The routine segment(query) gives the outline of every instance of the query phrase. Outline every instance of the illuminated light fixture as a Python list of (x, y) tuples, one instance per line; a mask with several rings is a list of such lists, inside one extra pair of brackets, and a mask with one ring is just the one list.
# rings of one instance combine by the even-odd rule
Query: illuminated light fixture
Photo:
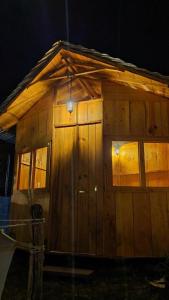
[(70, 81), (68, 83), (68, 90), (69, 88), (68, 93), (69, 95), (69, 99), (66, 104), (67, 106), (67, 111), (70, 113), (74, 112), (73, 111), (74, 105), (74, 101), (73, 101), (71, 96), (72, 86), (72, 75), (70, 74), (68, 74), (68, 79), (70, 79)]
[(74, 103), (71, 99), (67, 101), (67, 110), (70, 114), (71, 113), (73, 112), (74, 104)]

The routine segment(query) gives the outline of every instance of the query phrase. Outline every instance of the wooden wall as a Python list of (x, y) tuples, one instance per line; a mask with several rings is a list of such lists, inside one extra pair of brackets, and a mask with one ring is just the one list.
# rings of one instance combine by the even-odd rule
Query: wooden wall
[(103, 104), (103, 130), (104, 152), (104, 247), (104, 256), (108, 257), (121, 256), (127, 257), (138, 256), (160, 256), (167, 255), (169, 251), (169, 188), (123, 187), (112, 187), (112, 162), (111, 149), (113, 140), (135, 140), (168, 141), (169, 133), (169, 100), (149, 93), (143, 92), (118, 85), (103, 84), (102, 88)]
[(51, 92), (41, 99), (40, 99), (36, 105), (34, 105), (32, 109), (26, 113), (24, 117), (20, 120), (19, 121), (17, 125), (16, 140), (16, 153), (29, 150), (28, 151), (38, 147), (41, 147), (51, 141), (52, 137), (52, 100), (53, 96), (52, 91)]
[(159, 256), (168, 255), (169, 247), (169, 239), (168, 235), (169, 225), (169, 215), (168, 211), (169, 207), (169, 192), (165, 191), (159, 191), (131, 190), (122, 191), (118, 190), (104, 193), (104, 256), (112, 257), (117, 256), (131, 257), (136, 256), (136, 257), (145, 256)]
[(103, 115), (102, 106), (102, 102), (99, 98), (94, 100), (85, 101), (79, 102), (74, 104), (73, 112), (70, 114), (67, 110), (67, 109), (66, 105), (56, 105), (55, 104), (53, 113), (54, 127), (61, 127), (74, 125), (79, 124), (85, 124), (101, 122), (102, 120), (102, 113)]
[(118, 137), (122, 136), (130, 138), (130, 137), (135, 138), (133, 137), (139, 138), (143, 137), (149, 139), (158, 137), (161, 139), (169, 136), (169, 102), (167, 98), (165, 98), (138, 90), (134, 90), (128, 87), (117, 85), (109, 85), (107, 84), (102, 86), (102, 92), (104, 100), (104, 135), (112, 135)]
[[(17, 168), (17, 154), (23, 152), (32, 150), (36, 148), (46, 146), (52, 139), (52, 126), (53, 122), (52, 115), (52, 96), (53, 98), (52, 92), (41, 99), (40, 99), (38, 103), (32, 107), (32, 109), (19, 121), (17, 125), (16, 138), (16, 150), (15, 169), (13, 190), (11, 210), (11, 214), (12, 218), (29, 218), (30, 216), (29, 211), (30, 201), (28, 197), (28, 192), (24, 191), (21, 192), (17, 190), (16, 186)], [(46, 219), (45, 231), (47, 236), (47, 227), (49, 208), (50, 195), (48, 191), (44, 192), (34, 191), (33, 198), (33, 203), (38, 203), (42, 205), (44, 211), (44, 215)], [(17, 239), (23, 241), (30, 241), (30, 229), (27, 225), (24, 229), (21, 227), (13, 231)]]
[(77, 253), (93, 255), (101, 255), (103, 251), (103, 220), (102, 216), (103, 208), (103, 169), (102, 164), (103, 160), (102, 145), (102, 99), (83, 101), (75, 105), (74, 110), (71, 114), (68, 112), (65, 105), (58, 105), (54, 106), (54, 130), (52, 148), (53, 157), (52, 164), (52, 198), (50, 211), (51, 215), (50, 235), (49, 248), (56, 251), (69, 252), (73, 251)]
[[(58, 188), (54, 179), (59, 180), (61, 191), (64, 187), (62, 178), (67, 178), (65, 182), (66, 195), (70, 193), (68, 185), (71, 179), (71, 175), (70, 171), (61, 176), (63, 171), (66, 166), (70, 167), (70, 156), (67, 166), (60, 160), (71, 144), (71, 139), (69, 139), (69, 131), (74, 130), (73, 126), (77, 125), (82, 127), (87, 126), (95, 130), (92, 124), (97, 124), (101, 125), (102, 131), (100, 135), (103, 143), (99, 142), (99, 148), (94, 155), (103, 149), (103, 168), (99, 172), (99, 178), (104, 178), (103, 183), (100, 179), (99, 202), (95, 198), (93, 203), (97, 204), (93, 211), (97, 212), (96, 221), (99, 225), (93, 233), (85, 231), (85, 235), (91, 237), (96, 238), (97, 245), (95, 251), (92, 250), (92, 255), (108, 257), (123, 256), (123, 257), (144, 256), (159, 256), (166, 255), (169, 250), (169, 188), (121, 187), (112, 187), (112, 164), (111, 149), (113, 140), (123, 140), (168, 141), (169, 133), (169, 103), (167, 99), (148, 93), (123, 86), (112, 84), (102, 84), (102, 99), (81, 102), (75, 104), (73, 113), (68, 113), (65, 106), (54, 105), (52, 118), (52, 93), (42, 99), (18, 122), (16, 150), (18, 152), (29, 150), (40, 147), (49, 142), (53, 139), (52, 174), (53, 179), (52, 188), (53, 197), (51, 203), (50, 209), (51, 213), (51, 223), (49, 229), (53, 228), (50, 235), (50, 241), (49, 245), (54, 251), (57, 243), (57, 238), (61, 233), (62, 227), (58, 233), (57, 228), (56, 216), (62, 219), (62, 223), (67, 235), (69, 232), (69, 219), (66, 220), (67, 227), (64, 227), (64, 217), (63, 211), (65, 203), (64, 199), (70, 199), (65, 197), (59, 202), (56, 195)], [(12, 214), (14, 218), (25, 217), (29, 217), (28, 210), (28, 200), (27, 193), (16, 191), (16, 177), (15, 175), (14, 186), (14, 191), (12, 201)], [(39, 201), (43, 206), (46, 218), (48, 219), (49, 203), (49, 193), (34, 193), (34, 201)], [(17, 238), (21, 240), (29, 239), (29, 229), (26, 235), (20, 228), (17, 232)], [(62, 140), (57, 134), (62, 130), (67, 138)], [(85, 142), (86, 138), (78, 138), (75, 143)], [(85, 220), (82, 215), (79, 219), (83, 221), (83, 230), (85, 227)], [(89, 203), (88, 208), (91, 206), (90, 198), (85, 203)], [(57, 167), (57, 158), (58, 154), (60, 161)], [(87, 133), (91, 133), (89, 129), (85, 129)], [(68, 141), (67, 146), (62, 145)], [(67, 207), (66, 214), (70, 211)], [(67, 244), (67, 238), (63, 240)], [(83, 164), (85, 169), (87, 163)], [(90, 186), (94, 176), (89, 183)], [(62, 215), (59, 213), (62, 208)], [(91, 149), (87, 145), (86, 149)], [(92, 139), (89, 144), (92, 145)], [(87, 212), (91, 214), (92, 210)], [(92, 190), (95, 183), (93, 182)], [(78, 226), (82, 226), (80, 222)], [(60, 149), (58, 149), (60, 142)], [(100, 162), (102, 165), (102, 158)]]

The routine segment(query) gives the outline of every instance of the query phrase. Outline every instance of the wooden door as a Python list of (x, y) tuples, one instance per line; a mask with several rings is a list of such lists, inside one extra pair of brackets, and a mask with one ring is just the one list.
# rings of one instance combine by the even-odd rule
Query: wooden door
[(51, 225), (51, 245), (54, 250), (65, 252), (72, 252), (90, 254), (101, 254), (102, 250), (102, 208), (103, 190), (102, 185), (103, 181), (102, 162), (102, 125), (100, 123), (96, 124), (72, 126), (55, 129), (54, 147), (53, 174), (54, 177), (52, 190), (53, 194), (51, 218), (52, 222)]

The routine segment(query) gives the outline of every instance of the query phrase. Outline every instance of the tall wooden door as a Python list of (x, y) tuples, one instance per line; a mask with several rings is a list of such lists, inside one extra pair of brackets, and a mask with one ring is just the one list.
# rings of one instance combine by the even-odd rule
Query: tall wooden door
[(96, 255), (101, 255), (103, 246), (102, 241), (103, 224), (102, 217), (103, 194), (102, 149), (102, 126), (100, 122), (97, 124), (82, 125), (59, 128), (55, 129), (54, 147), (53, 174), (54, 178), (53, 183), (52, 194), (51, 229), (51, 244), (53, 249), (57, 251), (82, 253)]

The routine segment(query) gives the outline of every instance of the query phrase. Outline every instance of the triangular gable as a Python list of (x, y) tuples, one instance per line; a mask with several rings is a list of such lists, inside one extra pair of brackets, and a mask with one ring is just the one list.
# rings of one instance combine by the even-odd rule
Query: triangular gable
[[(103, 80), (104, 79), (121, 84), (127, 85), (136, 89), (138, 88), (155, 94), (161, 95), (165, 97), (169, 97), (169, 88), (168, 90), (169, 77), (163, 76), (157, 73), (153, 73), (136, 67), (135, 65), (129, 64), (117, 58), (113, 58), (109, 55), (100, 53), (92, 49), (88, 49), (78, 45), (78, 46), (65, 42), (59, 41), (52, 46), (52, 47), (37, 64), (11, 94), (2, 104), (0, 108), (1, 113), (0, 120), (0, 127), (6, 129), (17, 123), (20, 118), (40, 99), (44, 97), (50, 90), (53, 85), (60, 89), (69, 82), (68, 73), (72, 74), (76, 81), (75, 89), (79, 89), (84, 87), (91, 98), (98, 98), (100, 93), (99, 89), (97, 87), (95, 79)], [(80, 85), (76, 84), (79, 80)]]

